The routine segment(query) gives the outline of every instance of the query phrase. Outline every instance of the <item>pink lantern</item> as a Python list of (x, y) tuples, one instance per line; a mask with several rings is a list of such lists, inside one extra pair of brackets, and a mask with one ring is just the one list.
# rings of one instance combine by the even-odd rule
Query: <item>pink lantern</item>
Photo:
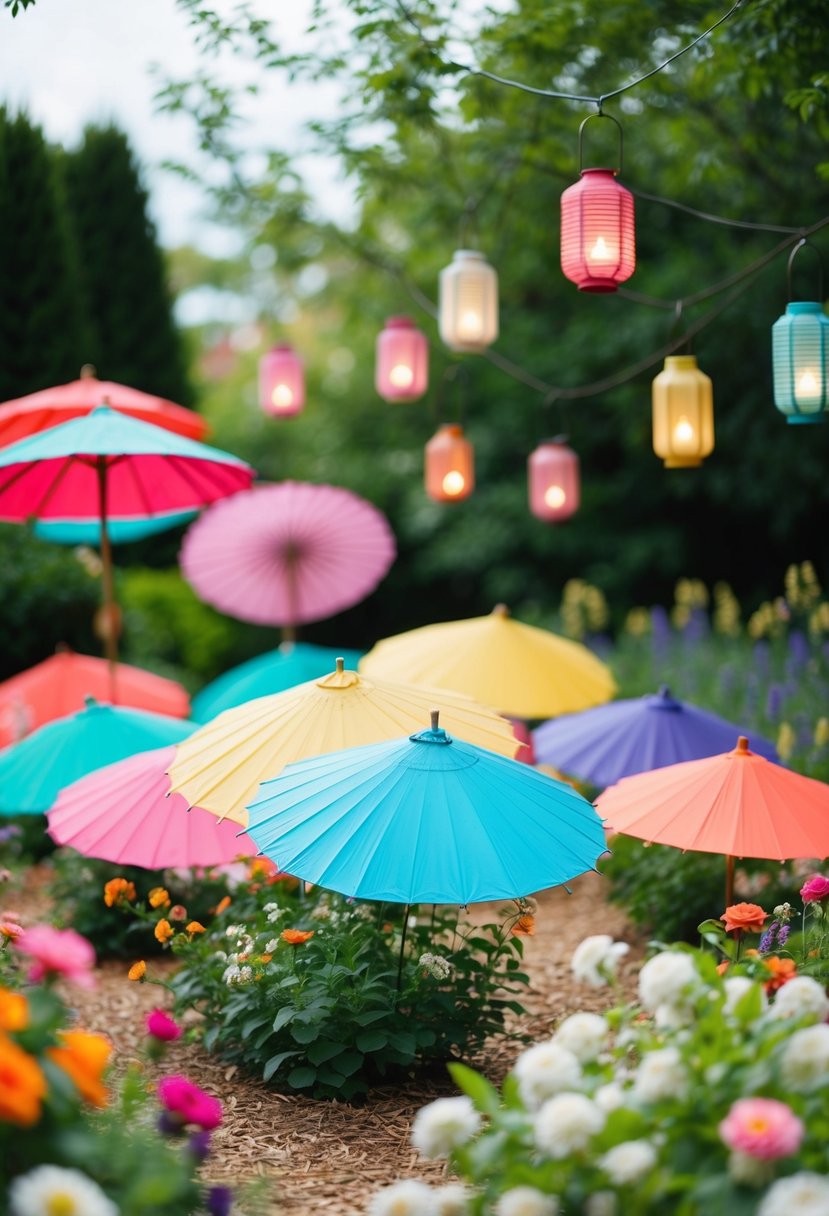
[(425, 488), (429, 497), (438, 502), (456, 502), (467, 498), (474, 490), (474, 452), (471, 442), (464, 437), (462, 426), (455, 424), (443, 424), (425, 446)]
[(281, 343), (276, 345), (261, 358), (259, 367), (260, 381), (260, 405), (263, 411), (277, 417), (289, 417), (301, 413), (305, 403), (305, 391), (303, 361), (290, 344)]
[(538, 518), (546, 522), (561, 522), (569, 518), (577, 511), (580, 504), (580, 480), (578, 455), (566, 444), (565, 437), (561, 436), (554, 439), (543, 441), (528, 459), (528, 482), (530, 511)]
[[(579, 152), (580, 180), (566, 189), (561, 198), (561, 224), (560, 243), (562, 271), (567, 278), (576, 283), (580, 290), (595, 293), (612, 293), (633, 274), (636, 262), (635, 254), (634, 203), (632, 194), (615, 179), (622, 162), (622, 130), (616, 119), (601, 113), (584, 119), (579, 130)], [(619, 134), (619, 168), (583, 168), (583, 131), (586, 123), (595, 118), (609, 119), (617, 126)]]
[(425, 334), (416, 327), (410, 318), (405, 316), (394, 316), (387, 319), (385, 327), (377, 336), (376, 349), (375, 383), (378, 394), (386, 400), (392, 402), (414, 401), (424, 394), (428, 386), (428, 344)]

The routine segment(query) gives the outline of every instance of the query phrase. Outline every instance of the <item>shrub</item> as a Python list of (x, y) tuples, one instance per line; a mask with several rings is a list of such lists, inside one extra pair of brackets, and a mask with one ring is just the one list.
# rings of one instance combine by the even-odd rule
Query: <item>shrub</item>
[(256, 1071), (277, 1087), (323, 1097), (354, 1098), (379, 1080), (399, 1077), (414, 1069), (475, 1053), (489, 1036), (505, 1033), (505, 1014), (524, 1012), (514, 997), (529, 980), (520, 968), (521, 934), (532, 930), (532, 916), (525, 901), (506, 910), (503, 924), (461, 925), (458, 912), (439, 909), (408, 917), (405, 955), (398, 979), (402, 929), (401, 908), (354, 902), (316, 888), (305, 899), (295, 879), (272, 878), (237, 892), (231, 905), (204, 932), (188, 933), (184, 927), (169, 938), (171, 947), (185, 962), (171, 982), (179, 1011), (192, 1006), (204, 1015), (204, 1045)]
[[(607, 1015), (575, 1014), (561, 1022), (551, 1041), (536, 1044), (519, 1057), (500, 1094), (484, 1077), (459, 1064), (449, 1068), (466, 1097), (440, 1100), (418, 1112), (411, 1139), (423, 1156), (448, 1158), (450, 1169), (471, 1185), (450, 1210), (458, 1216), (525, 1216), (627, 1214), (631, 1216), (708, 1216), (725, 1213), (778, 1216), (829, 1211), (826, 1141), (829, 1130), (829, 1027), (823, 1024), (829, 1005), (823, 986), (808, 976), (768, 997), (761, 982), (745, 977), (721, 977), (711, 955), (679, 947), (652, 957), (639, 975), (640, 1006), (617, 1008)], [(404, 1181), (376, 1195), (369, 1209), (372, 1216), (440, 1210), (440, 1194), (420, 1184)]]

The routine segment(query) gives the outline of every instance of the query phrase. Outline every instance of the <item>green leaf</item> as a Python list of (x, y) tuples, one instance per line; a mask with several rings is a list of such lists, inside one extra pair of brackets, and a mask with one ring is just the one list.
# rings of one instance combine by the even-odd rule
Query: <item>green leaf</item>
[(293, 1069), (287, 1076), (287, 1084), (294, 1089), (302, 1089), (307, 1088), (313, 1085), (316, 1079), (317, 1071), (315, 1067), (301, 1066)]
[(320, 1027), (315, 1023), (305, 1024), (298, 1023), (293, 1026), (291, 1030), (291, 1035), (296, 1042), (303, 1044), (309, 1044), (314, 1042), (319, 1038), (320, 1032)]
[(265, 1064), (262, 1073), (263, 1080), (267, 1082), (282, 1065), (287, 1060), (300, 1054), (299, 1052), (293, 1051), (284, 1051), (269, 1058)]
[(368, 1053), (380, 1050), (388, 1044), (388, 1035), (382, 1031), (376, 1030), (364, 1032), (356, 1037), (356, 1045), (359, 1050), (364, 1053)]
[(273, 1031), (280, 1031), (284, 1026), (294, 1018), (296, 1011), (292, 1006), (283, 1006), (277, 1013), (273, 1023)]
[(310, 1046), (307, 1055), (308, 1059), (315, 1065), (319, 1065), (339, 1055), (346, 1050), (346, 1045), (342, 1043), (325, 1040), (319, 1040)]
[(457, 1085), (472, 1101), (476, 1108), (480, 1113), (492, 1116), (497, 1112), (500, 1106), (500, 1096), (494, 1086), (481, 1075), (462, 1063), (449, 1063), (448, 1070)]

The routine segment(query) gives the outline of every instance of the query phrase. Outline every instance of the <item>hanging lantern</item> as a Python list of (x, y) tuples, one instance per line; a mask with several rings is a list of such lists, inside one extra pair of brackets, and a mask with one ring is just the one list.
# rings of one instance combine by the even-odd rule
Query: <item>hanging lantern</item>
[(577, 511), (580, 504), (580, 480), (578, 455), (567, 445), (565, 436), (559, 436), (553, 439), (543, 441), (528, 458), (528, 486), (530, 511), (538, 518), (546, 522), (562, 522), (570, 517)]
[(678, 355), (666, 357), (663, 371), (655, 377), (652, 387), (653, 431), (653, 448), (667, 468), (696, 467), (714, 450), (714, 424), (712, 383), (710, 378), (698, 369), (696, 357), (691, 355)]
[(453, 261), (439, 273), (439, 331), (442, 339), (450, 349), (461, 352), (481, 353), (498, 337), (498, 280), (496, 272), (486, 261), (480, 252), (460, 250), (454, 254)]
[(474, 488), (474, 452), (471, 442), (464, 437), (462, 426), (455, 424), (444, 424), (427, 443), (425, 449), (425, 486), (428, 496), (437, 502), (457, 502), (469, 497)]
[(295, 416), (301, 412), (305, 403), (305, 391), (303, 361), (289, 344), (281, 343), (276, 345), (261, 358), (259, 368), (260, 390), (260, 405), (263, 411), (274, 416), (283, 417)]
[[(792, 301), (792, 265), (796, 254), (808, 242), (802, 238), (791, 251), (788, 264), (789, 301), (786, 311), (772, 326), (773, 381), (775, 405), (789, 423), (798, 424), (824, 421), (829, 404), (829, 321), (820, 302)], [(822, 299), (822, 261), (818, 289), (818, 299)]]
[(384, 329), (378, 334), (376, 345), (375, 386), (379, 395), (389, 402), (414, 401), (423, 395), (428, 386), (428, 344), (425, 334), (417, 328), (408, 316), (394, 316), (387, 319)]
[[(580, 180), (565, 190), (561, 198), (561, 227), (560, 242), (562, 271), (567, 278), (576, 283), (580, 290), (595, 293), (608, 293), (616, 291), (619, 284), (630, 278), (635, 268), (634, 202), (632, 194), (615, 179), (622, 166), (622, 130), (617, 120), (610, 115), (601, 113), (588, 116), (579, 127), (579, 160)], [(615, 169), (583, 168), (583, 130), (590, 118), (608, 118), (615, 123), (619, 131), (619, 167)]]

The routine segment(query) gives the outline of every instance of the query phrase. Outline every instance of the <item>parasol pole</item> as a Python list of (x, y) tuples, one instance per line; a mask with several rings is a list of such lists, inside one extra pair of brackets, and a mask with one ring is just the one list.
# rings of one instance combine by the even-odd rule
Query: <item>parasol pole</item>
[(407, 903), (404, 908), (401, 936), (401, 940), (398, 964), (396, 988), (398, 996), (401, 989), (404, 953), (410, 909), (410, 905)]
[(727, 909), (733, 902), (734, 877), (735, 859), (733, 855), (726, 855), (726, 878), (725, 905)]
[(282, 628), (282, 642), (295, 644), (297, 635), (296, 626), (298, 612), (297, 605), (297, 590), (296, 567), (297, 554), (292, 542), (285, 549), (286, 569), (285, 579), (289, 612), (289, 621)]
[(106, 458), (100, 455), (96, 461), (99, 492), (100, 548), (102, 565), (104, 641), (105, 653), (108, 665), (110, 701), (116, 704), (117, 655), (117, 640), (115, 622), (116, 612), (114, 594), (112, 554), (111, 544), (107, 526), (107, 473)]

